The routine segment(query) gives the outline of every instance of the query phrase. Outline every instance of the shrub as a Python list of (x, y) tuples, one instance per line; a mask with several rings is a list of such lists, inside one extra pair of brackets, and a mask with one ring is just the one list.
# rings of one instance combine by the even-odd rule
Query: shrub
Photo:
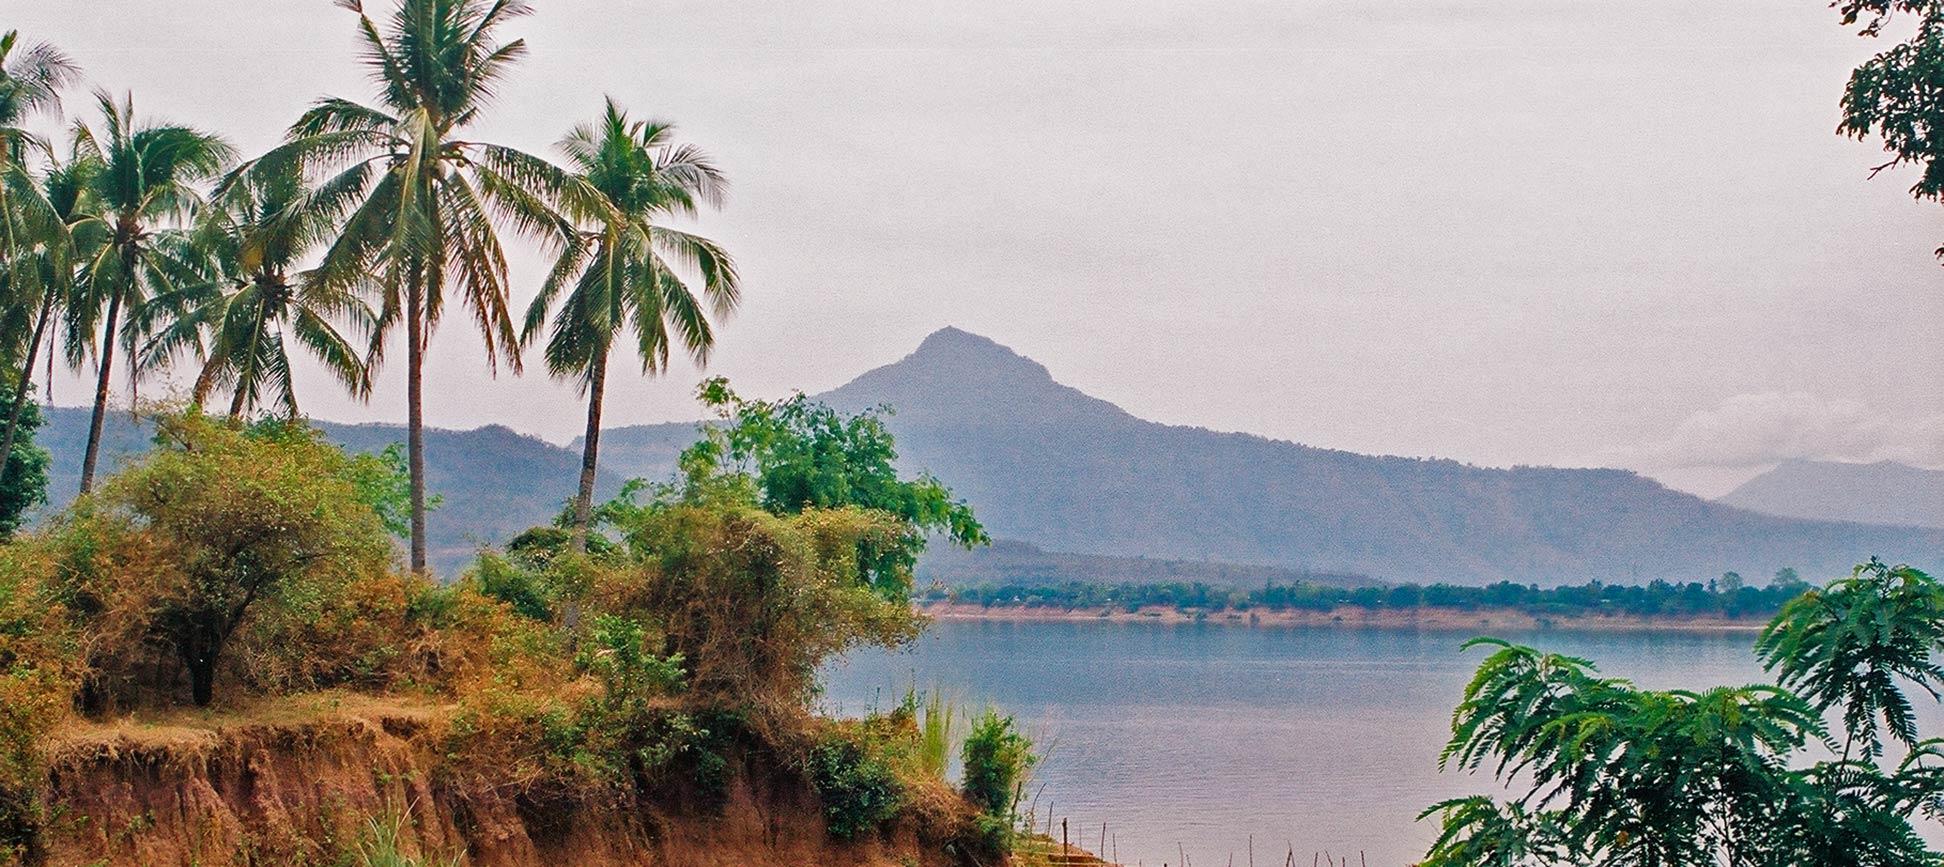
[(407, 653), (399, 662), (403, 675), (444, 694), (461, 698), (484, 689), (560, 692), (575, 676), (562, 632), (518, 614), (507, 603), (484, 595), (472, 583), (464, 581), (445, 587), (430, 587), (413, 599), (408, 617), (413, 631)]
[(1019, 800), (1023, 793), (1029, 773), (1037, 762), (1031, 740), (1016, 730), (1014, 719), (989, 709), (972, 723), (962, 748), (963, 788), (967, 798), (987, 817), (1000, 823), (994, 827), (1010, 832)]
[(138, 464), (108, 480), (97, 494), (76, 503), (71, 530), (92, 526), (118, 544), (118, 553), (130, 558), (97, 565), (121, 572), (110, 589), (141, 613), (144, 638), (168, 647), (189, 677), (192, 701), (205, 706), (213, 699), (215, 677), (231, 642), (257, 607), (284, 605), (296, 597), (327, 598), (362, 578), (383, 574), (391, 566), (391, 544), (377, 515), (349, 479), (350, 461), (309, 427), (293, 424), (236, 430), (191, 411), (157, 418), (157, 447)]
[(581, 725), (586, 731), (586, 750), (613, 774), (626, 771), (643, 778), (656, 774), (678, 756), (688, 751), (706, 735), (689, 716), (660, 703), (684, 688), (681, 656), (659, 657), (648, 650), (648, 632), (635, 620), (602, 614), (594, 620), (584, 639), (576, 662), (601, 688), (583, 704)]
[(491, 552), (483, 552), (468, 574), (479, 592), (486, 596), (505, 602), (521, 615), (537, 621), (550, 622), (554, 619), (555, 591), (541, 570)]
[(446, 769), (460, 789), (477, 791), (502, 790), (517, 796), (559, 792), (606, 783), (604, 768), (580, 760), (584, 731), (577, 714), (575, 697), (545, 694), (498, 684), (475, 690), (462, 698), (446, 736)]
[(22, 546), (0, 547), (0, 864), (24, 858), (42, 821), (39, 793), (43, 780), (42, 740), (67, 714), (77, 651), (65, 619), (67, 612), (37, 577), (47, 572), (32, 560), (39, 554)]
[(848, 841), (868, 832), (879, 831), (899, 813), (905, 803), (904, 787), (881, 746), (858, 726), (835, 728), (810, 749), (805, 760), (806, 771), (823, 804), (827, 830), (835, 838)]
[(894, 647), (914, 639), (922, 622), (904, 602), (884, 599), (860, 579), (856, 554), (859, 538), (900, 532), (894, 520), (858, 509), (820, 510), (779, 517), (750, 505), (731, 503), (657, 505), (643, 511), (628, 527), (630, 549), (644, 562), (640, 582), (616, 600), (617, 613), (656, 623), (662, 628), (662, 654), (681, 657), (689, 668), (691, 687), (707, 701), (756, 707), (772, 720), (800, 716), (810, 696), (817, 666), (830, 656), (864, 644)]

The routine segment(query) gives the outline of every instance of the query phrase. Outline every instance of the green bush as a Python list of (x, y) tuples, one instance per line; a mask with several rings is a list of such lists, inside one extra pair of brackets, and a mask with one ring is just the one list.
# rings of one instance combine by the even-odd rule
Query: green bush
[(1030, 772), (1037, 761), (1031, 740), (1016, 730), (1015, 720), (989, 709), (973, 722), (962, 749), (963, 787), (967, 798), (986, 815), (1010, 823)]
[(854, 839), (865, 832), (878, 830), (895, 817), (905, 804), (905, 791), (890, 762), (862, 734), (840, 733), (826, 738), (810, 749), (806, 762), (808, 775), (823, 803), (827, 829), (833, 837), (844, 840)]
[(1020, 822), (1017, 810), (1031, 770), (1038, 762), (1031, 740), (1017, 730), (1015, 720), (989, 709), (972, 722), (962, 748), (964, 796), (980, 811), (975, 823), (981, 838), (978, 844), (990, 855), (1001, 857), (1011, 850), (1017, 838)]
[(541, 572), (509, 558), (485, 551), (474, 564), (468, 577), (475, 582), (479, 592), (488, 597), (505, 602), (518, 614), (537, 621), (551, 622), (554, 615), (554, 591)]

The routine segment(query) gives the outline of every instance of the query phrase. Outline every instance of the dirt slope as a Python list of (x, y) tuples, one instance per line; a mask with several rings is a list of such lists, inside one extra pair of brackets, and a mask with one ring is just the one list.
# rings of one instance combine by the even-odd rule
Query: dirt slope
[(406, 848), (440, 857), (464, 851), (468, 867), (750, 867), (942, 865), (956, 863), (910, 827), (895, 828), (885, 839), (843, 844), (826, 836), (816, 795), (799, 776), (754, 752), (738, 756), (726, 803), (706, 806), (675, 794), (650, 803), (638, 795), (597, 803), (580, 796), (519, 794), (518, 780), (484, 790), (454, 785), (441, 770), (442, 714), (438, 708), (382, 707), (338, 706), (273, 722), (187, 718), (164, 724), (89, 726), (72, 731), (56, 747), (47, 790), (49, 819), (31, 863), (64, 867), (88, 865), (162, 867), (225, 867), (342, 864), (361, 838), (370, 816), (404, 816)]

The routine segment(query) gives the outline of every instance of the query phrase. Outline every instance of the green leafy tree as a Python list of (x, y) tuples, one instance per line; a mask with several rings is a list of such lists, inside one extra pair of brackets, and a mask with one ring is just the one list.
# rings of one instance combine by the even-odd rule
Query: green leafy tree
[(345, 187), (309, 189), (295, 166), (283, 164), (235, 174), (224, 181), (196, 229), (193, 240), (213, 261), (215, 279), (185, 282), (144, 305), (143, 330), (155, 332), (146, 349), (147, 361), (156, 365), (187, 348), (204, 360), (190, 399), (200, 406), (218, 386), (230, 389), (229, 417), (239, 419), (249, 410), (273, 401), (289, 419), (299, 416), (291, 363), (291, 343), (302, 346), (355, 397), (368, 397), (371, 383), (360, 351), (331, 323), (344, 319), (368, 334), (373, 320), (369, 307), (346, 286), (322, 281), (296, 270), (300, 260), (328, 239), (356, 191)]
[[(1838, 132), (1861, 140), (1878, 136), (1891, 159), (1873, 168), (1870, 176), (1901, 165), (1916, 165), (1921, 173), (1910, 191), (1915, 198), (1937, 201), (1944, 196), (1944, 3), (1939, 0), (1836, 0), (1832, 5), (1840, 11), (1844, 26), (1857, 26), (1862, 36), (1879, 38), (1894, 21), (1904, 18), (1914, 26), (1909, 36), (1853, 70), (1841, 101), (1843, 116)], [(1936, 252), (1944, 258), (1944, 246)]]
[(734, 393), (724, 379), (707, 380), (699, 390), (700, 399), (717, 413), (722, 422), (708, 427), (704, 438), (684, 452), (679, 461), (688, 478), (688, 494), (750, 496), (772, 513), (789, 516), (811, 509), (860, 508), (893, 516), (905, 530), (889, 544), (866, 540), (859, 552), (860, 564), (870, 584), (888, 598), (903, 598), (909, 591), (911, 570), (930, 533), (938, 532), (967, 549), (990, 541), (967, 502), (953, 498), (949, 489), (927, 473), (907, 481), (897, 472), (895, 442), (877, 410), (849, 416), (799, 395), (779, 401), (745, 400)]
[[(676, 343), (699, 364), (705, 362), (715, 338), (708, 316), (727, 317), (738, 301), (739, 279), (732, 259), (713, 241), (664, 225), (668, 218), (694, 216), (699, 204), (719, 205), (727, 182), (700, 150), (673, 142), (671, 124), (633, 121), (610, 100), (599, 122), (575, 128), (560, 144), (579, 182), (599, 195), (590, 201), (569, 201), (565, 209), (583, 228), (562, 253), (527, 313), (521, 339), (532, 340), (547, 323), (547, 312), (557, 304), (544, 352), (550, 374), (576, 380), (588, 403), (579, 486), (572, 505), (571, 548), (583, 551), (591, 518), (608, 362), (616, 338), (631, 329), (644, 376), (664, 372)], [(699, 295), (681, 276), (687, 270), (699, 275)]]
[[(1910, 823), (1919, 809), (1937, 815), (1944, 804), (1944, 740), (1919, 741), (1907, 684), (1931, 691), (1943, 679), (1933, 659), (1944, 629), (1944, 609), (1936, 582), (1917, 570), (1870, 562), (1850, 576), (1792, 602), (1764, 631), (1758, 649), (1782, 683), (1702, 690), (1645, 691), (1624, 680), (1600, 677), (1591, 662), (1482, 638), (1466, 645), (1496, 647), (1465, 690), (1440, 767), (1471, 771), (1487, 768), (1524, 792), (1504, 803), (1485, 797), (1453, 798), (1424, 813), (1441, 817), (1441, 834), (1426, 858), (1427, 866), (1489, 865), (1670, 867), (1689, 864), (1784, 865), (1935, 865), (1938, 859)], [(1835, 749), (1823, 712), (1842, 707), (1841, 758), (1817, 761), (1815, 749)], [(1909, 757), (1892, 769), (1879, 764), (1882, 729), (1909, 747)]]
[(571, 177), (543, 160), (508, 147), (476, 141), (467, 135), (526, 48), (523, 40), (499, 41), (501, 27), (530, 10), (515, 0), (400, 0), (382, 24), (365, 14), (360, 0), (340, 0), (340, 5), (358, 14), (360, 50), (379, 91), (375, 106), (332, 97), (320, 100), (290, 129), (289, 142), (259, 159), (254, 169), (272, 170), (286, 162), (329, 175), (320, 188), (345, 191), (357, 200), (323, 254), (315, 276), (329, 287), (372, 287), (380, 297), (370, 355), (374, 365), (393, 326), (403, 326), (407, 356), (407, 451), (411, 482), (411, 569), (426, 571), (423, 367), (427, 343), (451, 300), (458, 302), (481, 331), (489, 365), (496, 370), (502, 354), (517, 373), (520, 366), (515, 328), (510, 316), (505, 253), (497, 226), (503, 221), (525, 232), (561, 239), (572, 237), (574, 227), (550, 208), (548, 200), (572, 202), (582, 197)]
[(1873, 558), (1848, 577), (1807, 593), (1789, 603), (1763, 631), (1756, 646), (1766, 668), (1776, 673), (1780, 683), (1801, 695), (1821, 713), (1840, 707), (1846, 735), (1842, 755), (1845, 761), (1859, 745), (1867, 756), (1881, 756), (1884, 732), (1909, 748), (1918, 745), (1917, 712), (1902, 687), (1915, 684), (1936, 699), (1944, 674), (1932, 655), (1944, 640), (1944, 589), (1922, 572), (1907, 566), (1891, 567)]
[[(402, 444), (393, 443), (376, 453), (355, 455), (351, 459), (349, 478), (359, 493), (359, 498), (371, 507), (388, 533), (400, 539), (408, 539), (410, 531), (410, 483), (407, 462)], [(434, 495), (427, 500), (427, 508), (436, 510), (442, 503), (442, 497)]]
[[(106, 93), (97, 93), (101, 130), (78, 124), (75, 133), (77, 152), (96, 167), (85, 173), (92, 210), (78, 216), (71, 231), (95, 238), (81, 266), (81, 278), (68, 308), (70, 340), (100, 335), (92, 345), (98, 372), (80, 487), (85, 495), (93, 486), (117, 343), (136, 345), (140, 335), (133, 329), (120, 331), (125, 316), (137, 311), (152, 295), (169, 293), (186, 280), (202, 279), (199, 255), (182, 226), (202, 202), (197, 183), (215, 177), (233, 160), (233, 149), (220, 137), (185, 126), (138, 124), (131, 97), (118, 102)], [(139, 375), (130, 351), (130, 388)]]

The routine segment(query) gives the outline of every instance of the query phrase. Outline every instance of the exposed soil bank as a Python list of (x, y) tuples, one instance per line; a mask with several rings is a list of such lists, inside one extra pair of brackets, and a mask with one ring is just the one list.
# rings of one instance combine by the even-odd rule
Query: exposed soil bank
[(1041, 621), (1181, 624), (1208, 623), (1270, 627), (1417, 629), (1462, 632), (1515, 632), (1545, 630), (1722, 632), (1758, 631), (1768, 618), (1731, 619), (1694, 617), (1660, 618), (1619, 615), (1542, 616), (1515, 609), (1391, 608), (1337, 607), (1329, 611), (1257, 608), (1244, 611), (1187, 611), (1165, 606), (1147, 606), (1131, 612), (1121, 607), (1068, 608), (1049, 606), (991, 606), (944, 602), (922, 603), (918, 609), (939, 620)]
[(880, 839), (845, 844), (827, 836), (818, 798), (801, 776), (762, 752), (747, 749), (732, 758), (731, 780), (722, 803), (705, 803), (680, 791), (593, 796), (554, 791), (509, 778), (484, 787), (456, 782), (442, 749), (446, 709), (346, 696), (310, 696), (231, 715), (183, 712), (158, 722), (76, 725), (55, 744), (47, 789), (48, 819), (29, 863), (66, 867), (93, 865), (156, 867), (252, 867), (343, 864), (374, 816), (403, 816), (405, 848), (440, 858), (463, 852), (467, 867), (798, 867), (802, 865), (937, 867), (957, 863), (908, 820)]

